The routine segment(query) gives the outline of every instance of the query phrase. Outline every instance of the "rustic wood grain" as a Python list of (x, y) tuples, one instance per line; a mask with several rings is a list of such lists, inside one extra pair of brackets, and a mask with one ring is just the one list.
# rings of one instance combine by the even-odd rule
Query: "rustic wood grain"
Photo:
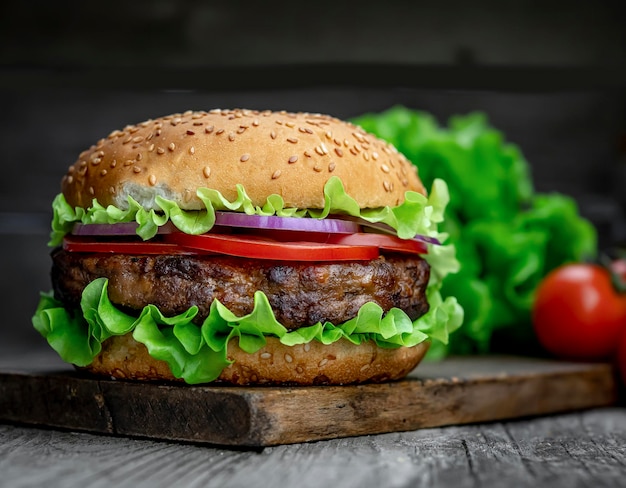
[(330, 487), (356, 487), (363, 488), (428, 486), (435, 488), (494, 487), (534, 488), (620, 487), (626, 479), (626, 408), (613, 407), (528, 419), (426, 429), (263, 448), (259, 450), (233, 450), (195, 444), (125, 438), (0, 424), (0, 487), (45, 486), (49, 488), (76, 486), (88, 488), (131, 487), (135, 488), (172, 486), (220, 488), (265, 486)]
[(450, 358), (439, 363), (424, 363), (405, 380), (393, 383), (335, 387), (262, 387), (187, 386), (103, 380), (82, 376), (68, 369), (57, 371), (47, 368), (44, 360), (31, 359), (22, 371), (5, 367), (0, 371), (0, 420), (111, 434), (238, 446), (269, 446), (448, 425), (454, 425), (539, 415), (614, 404), (616, 397), (616, 384), (611, 366), (604, 364), (582, 364), (514, 357)]

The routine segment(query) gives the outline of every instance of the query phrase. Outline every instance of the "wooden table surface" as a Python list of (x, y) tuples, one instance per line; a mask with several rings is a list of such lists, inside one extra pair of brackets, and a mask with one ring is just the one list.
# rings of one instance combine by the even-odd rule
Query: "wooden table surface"
[[(223, 448), (207, 445), (110, 436), (0, 423), (0, 487), (46, 486), (51, 487), (159, 487), (163, 486), (252, 487), (256, 486), (333, 487), (429, 486), (458, 488), (487, 486), (526, 487), (626, 487), (626, 409), (621, 402), (616, 406), (517, 420), (423, 429), (406, 432), (362, 436), (252, 449)], [(11, 364), (11, 357), (22, 353), (0, 349), (0, 364)]]

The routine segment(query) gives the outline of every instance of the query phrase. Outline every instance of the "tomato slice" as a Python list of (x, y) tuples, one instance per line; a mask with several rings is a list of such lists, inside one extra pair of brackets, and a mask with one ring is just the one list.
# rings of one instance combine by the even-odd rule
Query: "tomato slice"
[(401, 239), (393, 235), (373, 233), (356, 233), (347, 235), (337, 234), (329, 235), (327, 242), (329, 243), (358, 246), (360, 245), (371, 246), (375, 246), (379, 249), (394, 251), (411, 254), (427, 254), (428, 250), (426, 244), (423, 242), (412, 239)]
[(380, 249), (411, 254), (427, 254), (427, 245), (420, 241), (400, 239), (392, 235), (369, 233), (341, 234), (316, 234), (316, 241), (308, 240), (309, 234), (300, 232), (285, 232), (245, 234), (215, 234), (191, 235), (180, 232), (173, 232), (148, 241), (125, 239), (94, 239), (94, 237), (66, 235), (63, 244), (64, 249), (71, 252), (136, 254), (221, 254), (247, 258), (292, 261), (328, 261), (371, 260), (378, 257)]
[(74, 236), (66, 235), (63, 241), (63, 249), (70, 252), (101, 253), (140, 254), (148, 254), (152, 255), (167, 254), (196, 254), (198, 253), (175, 244), (151, 240), (152, 241), (129, 241), (95, 240), (92, 238), (83, 238)]
[(199, 250), (241, 257), (289, 261), (334, 261), (357, 260), (371, 260), (377, 258), (379, 254), (378, 248), (371, 245), (350, 245), (334, 243), (304, 242), (280, 242), (259, 237), (236, 235), (206, 234), (200, 235), (191, 235), (183, 233), (174, 233), (163, 236), (165, 242), (176, 244), (190, 249)]

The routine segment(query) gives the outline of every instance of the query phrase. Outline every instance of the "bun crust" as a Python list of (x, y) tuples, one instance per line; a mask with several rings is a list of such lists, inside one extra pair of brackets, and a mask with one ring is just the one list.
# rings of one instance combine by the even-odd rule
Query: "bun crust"
[(180, 207), (187, 210), (202, 209), (203, 205), (196, 195), (196, 190), (203, 187), (215, 189), (231, 201), (237, 199), (236, 184), (242, 184), (255, 205), (262, 205), (270, 194), (282, 195), (287, 207), (310, 208), (324, 208), (323, 186), (333, 174), (341, 179), (348, 194), (354, 198), (363, 209), (400, 205), (407, 190), (425, 193), (415, 167), (392, 146), (350, 123), (319, 114), (240, 110), (214, 110), (174, 114), (116, 130), (80, 155), (76, 163), (70, 167), (62, 182), (62, 191), (69, 204), (75, 207), (90, 207), (94, 198), (101, 204), (127, 208), (127, 196), (131, 196), (146, 208), (155, 208), (154, 199), (158, 195), (177, 202)]
[[(228, 357), (235, 362), (224, 370), (217, 381), (238, 385), (282, 384), (287, 385), (333, 385), (396, 380), (404, 377), (421, 361), (429, 347), (428, 341), (410, 348), (404, 347), (393, 349), (381, 348), (371, 341), (360, 345), (355, 345), (344, 339), (328, 345), (313, 341), (307, 344), (294, 346), (285, 346), (276, 339), (268, 336), (266, 345), (254, 354), (249, 354), (239, 349), (237, 340), (230, 341), (228, 347)], [(92, 364), (83, 369), (93, 374), (109, 376), (119, 379), (181, 381), (173, 376), (167, 364), (150, 356), (144, 345), (135, 341), (130, 333), (123, 336), (113, 336), (103, 343), (103, 348)]]

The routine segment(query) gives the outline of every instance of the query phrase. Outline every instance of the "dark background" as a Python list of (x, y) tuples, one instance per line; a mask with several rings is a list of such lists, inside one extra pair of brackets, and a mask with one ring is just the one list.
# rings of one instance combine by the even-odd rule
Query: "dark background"
[(21, 348), (42, 344), (29, 323), (41, 290), (49, 289), (48, 239), (51, 200), (59, 190), (60, 178), (81, 151), (112, 130), (148, 118), (189, 109), (234, 108), (279, 109), (321, 112), (347, 118), (401, 104), (433, 113), (444, 123), (449, 116), (479, 110), (487, 113), (492, 124), (506, 134), (507, 140), (520, 146), (531, 166), (537, 191), (559, 191), (575, 197), (582, 211), (599, 229), (601, 247), (606, 248), (626, 240), (626, 158), (626, 17), (620, 10), (620, 2), (533, 1), (343, 2), (288, 2), (114, 1), (1, 2), (0, 12), (0, 153), (3, 175), (0, 179), (0, 264), (1, 346)]

